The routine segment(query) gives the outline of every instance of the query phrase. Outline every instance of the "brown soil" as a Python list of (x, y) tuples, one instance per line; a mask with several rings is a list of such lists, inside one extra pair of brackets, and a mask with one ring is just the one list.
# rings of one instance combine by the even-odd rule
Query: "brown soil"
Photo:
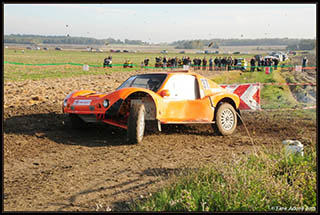
[[(252, 152), (254, 148), (243, 124), (238, 127), (234, 135), (225, 137), (215, 133), (209, 125), (177, 125), (165, 126), (162, 133), (149, 133), (140, 145), (130, 145), (125, 142), (126, 131), (118, 128), (106, 125), (95, 125), (86, 130), (75, 130), (70, 127), (67, 116), (62, 114), (61, 104), (65, 96), (70, 92), (77, 89), (92, 89), (102, 92), (111, 91), (132, 74), (142, 73), (139, 71), (123, 73), (119, 72), (110, 75), (90, 76), (52, 80), (9, 82), (4, 83), (4, 116), (3, 120), (4, 130), (4, 211), (129, 211), (128, 203), (134, 200), (144, 198), (169, 182), (176, 175), (222, 159), (234, 159)], [(297, 117), (294, 113), (282, 112), (244, 112), (242, 116), (256, 147), (282, 147), (281, 142), (286, 139), (298, 139), (307, 147), (311, 142), (316, 143), (316, 120), (305, 117)]]

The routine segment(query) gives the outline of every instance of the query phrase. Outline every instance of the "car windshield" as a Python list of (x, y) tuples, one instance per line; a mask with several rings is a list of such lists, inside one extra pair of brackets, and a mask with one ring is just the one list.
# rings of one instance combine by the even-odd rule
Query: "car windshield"
[(155, 92), (159, 91), (158, 90), (161, 86), (167, 75), (165, 74), (143, 74), (145, 75), (140, 75), (132, 76), (129, 78), (115, 90), (118, 90), (124, 88), (130, 87), (143, 88), (151, 90)]

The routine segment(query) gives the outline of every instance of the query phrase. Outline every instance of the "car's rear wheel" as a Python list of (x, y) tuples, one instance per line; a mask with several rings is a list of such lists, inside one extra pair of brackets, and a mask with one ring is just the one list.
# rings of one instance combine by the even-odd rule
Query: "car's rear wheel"
[(128, 124), (127, 137), (129, 142), (135, 144), (137, 144), (141, 142), (144, 136), (145, 128), (145, 108), (143, 104), (132, 104), (130, 110), (130, 114), (129, 116), (127, 126)]
[(87, 123), (80, 118), (77, 114), (69, 114), (69, 118), (71, 123), (71, 127), (77, 129), (81, 129), (87, 127)]
[(229, 135), (233, 134), (236, 128), (237, 124), (237, 117), (236, 112), (234, 108), (231, 104), (227, 103), (222, 103), (218, 108), (215, 117), (215, 124), (213, 124), (214, 129), (215, 129), (222, 135)]

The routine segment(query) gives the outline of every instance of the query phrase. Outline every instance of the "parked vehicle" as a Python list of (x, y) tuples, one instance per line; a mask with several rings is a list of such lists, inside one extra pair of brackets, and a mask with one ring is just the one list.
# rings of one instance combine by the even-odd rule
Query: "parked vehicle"
[(172, 72), (163, 72), (146, 74), (134, 75), (130, 77), (113, 92), (109, 93), (100, 93), (90, 90), (81, 90), (70, 93), (64, 100), (62, 104), (62, 111), (70, 116), (71, 125), (75, 128), (85, 128), (88, 123), (92, 123), (101, 122), (122, 128), (127, 130), (127, 140), (131, 143), (140, 143), (143, 138), (146, 124), (154, 123), (160, 132), (162, 124), (176, 124), (207, 123), (212, 125), (212, 127), (223, 135), (230, 135), (234, 133), (237, 123), (237, 112), (240, 113), (239, 108), (240, 100), (238, 95), (231, 93), (224, 89), (214, 82), (198, 74), (186, 71)]
[(237, 64), (235, 69), (240, 69), (238, 70), (245, 71), (247, 68), (247, 61), (243, 58), (238, 58)]

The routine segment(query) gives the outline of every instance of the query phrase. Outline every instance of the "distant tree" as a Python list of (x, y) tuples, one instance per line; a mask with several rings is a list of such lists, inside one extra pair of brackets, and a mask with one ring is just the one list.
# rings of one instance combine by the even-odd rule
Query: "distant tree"
[(288, 45), (286, 49), (289, 50), (313, 50), (316, 46), (316, 40), (310, 39), (311, 40), (304, 39), (306, 40), (301, 40), (298, 44)]
[(181, 44), (176, 46), (175, 48), (178, 49), (196, 49), (203, 48), (204, 45), (202, 41), (200, 40), (193, 40), (191, 41), (186, 41)]

